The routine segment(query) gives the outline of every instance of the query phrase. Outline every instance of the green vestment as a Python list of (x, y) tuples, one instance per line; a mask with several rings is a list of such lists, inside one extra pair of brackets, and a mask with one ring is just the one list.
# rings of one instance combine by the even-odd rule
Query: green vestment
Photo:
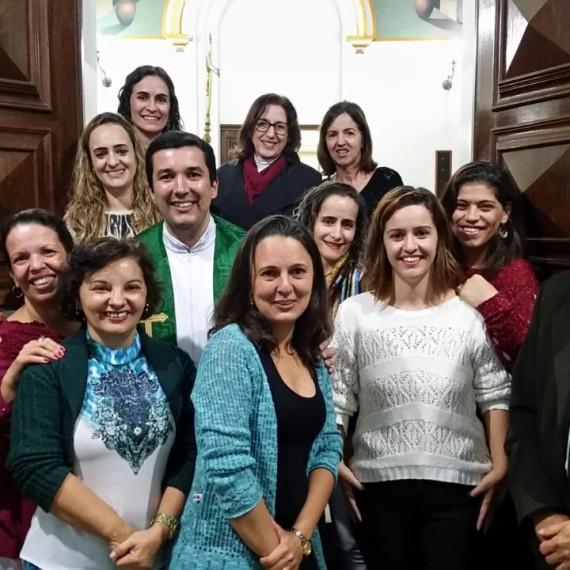
[[(159, 222), (141, 233), (137, 237), (145, 246), (155, 266), (157, 278), (162, 287), (162, 300), (157, 312), (141, 322), (146, 333), (152, 337), (166, 341), (176, 345), (176, 320), (172, 282), (167, 253), (163, 240), (163, 230), (164, 222)], [(236, 255), (245, 234), (244, 230), (214, 215), (213, 216), (216, 226), (214, 253), (213, 290), (214, 302), (218, 301), (222, 293), (228, 278)], [(198, 274), (197, 279), (202, 278)]]

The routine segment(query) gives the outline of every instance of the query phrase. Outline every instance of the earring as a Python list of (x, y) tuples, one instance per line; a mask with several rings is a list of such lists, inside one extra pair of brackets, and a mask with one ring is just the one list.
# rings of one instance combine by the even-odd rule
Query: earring
[(75, 315), (77, 318), (80, 321), (84, 319), (84, 314), (78, 302), (75, 302), (74, 311)]
[(499, 225), (498, 234), (502, 239), (506, 239), (509, 235), (509, 230), (506, 224), (507, 223)]
[(23, 292), (21, 288), (15, 285), (11, 288), (11, 293), (14, 298), (17, 299), (21, 299), (23, 296)]
[(144, 319), (148, 318), (151, 314), (151, 308), (149, 303), (146, 303), (142, 314), (142, 319)]
[(251, 307), (255, 306), (253, 296), (254, 295), (250, 294), (249, 299), (249, 303), (250, 307)]

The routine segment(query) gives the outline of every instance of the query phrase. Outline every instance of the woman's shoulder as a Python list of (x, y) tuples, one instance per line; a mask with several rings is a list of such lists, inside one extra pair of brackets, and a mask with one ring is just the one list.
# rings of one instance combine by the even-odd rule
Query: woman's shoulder
[(9, 317), (0, 323), (0, 343), (2, 347), (11, 346), (20, 346), (20, 348), (29, 341), (38, 339), (42, 336), (46, 336), (54, 340), (59, 341), (61, 337), (56, 332), (52, 330), (45, 324), (37, 321), (29, 322), (24, 322), (16, 320), (10, 320)]
[(223, 163), (217, 170), (218, 177), (219, 176), (225, 175), (234, 171), (237, 169), (241, 170), (241, 164), (240, 159), (236, 158)]
[(252, 350), (255, 352), (255, 347), (248, 337), (236, 323), (231, 323), (214, 332), (209, 338), (204, 351), (210, 353), (213, 351), (220, 356), (219, 350), (223, 348), (223, 355), (228, 356), (233, 352), (237, 351)]
[(337, 314), (337, 320), (357, 320), (370, 316), (378, 310), (383, 304), (376, 301), (374, 295), (370, 292), (363, 292), (349, 297), (340, 303)]
[(530, 262), (523, 258), (515, 258), (505, 265), (497, 274), (497, 279), (502, 278), (511, 278), (515, 277), (518, 279), (522, 278), (526, 280), (531, 279), (535, 282), (537, 280), (535, 270)]
[(315, 184), (319, 184), (322, 180), (322, 174), (317, 170), (311, 166), (307, 164), (300, 161), (293, 162), (288, 162), (286, 168), (290, 175), (298, 176), (308, 180)]
[(399, 173), (395, 170), (391, 168), (384, 166), (378, 166), (374, 171), (370, 180), (369, 184), (381, 185), (389, 190), (399, 185), (403, 185), (402, 179)]

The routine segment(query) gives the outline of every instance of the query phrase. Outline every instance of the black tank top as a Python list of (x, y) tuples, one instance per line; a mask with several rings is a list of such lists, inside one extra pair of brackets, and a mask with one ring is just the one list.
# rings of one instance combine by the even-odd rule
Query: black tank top
[[(276, 508), (275, 519), (281, 527), (287, 530), (292, 527), (306, 500), (308, 488), (307, 466), (309, 456), (313, 443), (323, 427), (326, 415), (325, 401), (317, 381), (313, 375), (316, 391), (314, 397), (305, 397), (301, 396), (288, 387), (282, 379), (270, 355), (261, 350), (260, 358), (267, 376), (276, 412), (278, 444), (278, 464), (276, 494)], [(313, 554), (301, 563), (302, 570), (318, 568)]]

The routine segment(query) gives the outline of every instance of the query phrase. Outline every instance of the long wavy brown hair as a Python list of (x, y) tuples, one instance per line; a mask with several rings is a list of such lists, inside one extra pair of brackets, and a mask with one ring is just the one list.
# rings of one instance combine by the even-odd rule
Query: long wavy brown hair
[(93, 118), (85, 127), (78, 143), (74, 166), (69, 200), (64, 217), (66, 223), (73, 233), (77, 243), (83, 243), (89, 240), (103, 236), (105, 232), (105, 211), (108, 207), (104, 189), (100, 181), (93, 172), (89, 149), (89, 142), (91, 134), (97, 127), (107, 124), (116, 124), (122, 127), (127, 133), (134, 149), (136, 164), (136, 171), (133, 183), (133, 201), (132, 205), (134, 230), (137, 234), (160, 220), (159, 215), (147, 185), (144, 162), (144, 152), (132, 125), (119, 115), (114, 113), (102, 113)]

